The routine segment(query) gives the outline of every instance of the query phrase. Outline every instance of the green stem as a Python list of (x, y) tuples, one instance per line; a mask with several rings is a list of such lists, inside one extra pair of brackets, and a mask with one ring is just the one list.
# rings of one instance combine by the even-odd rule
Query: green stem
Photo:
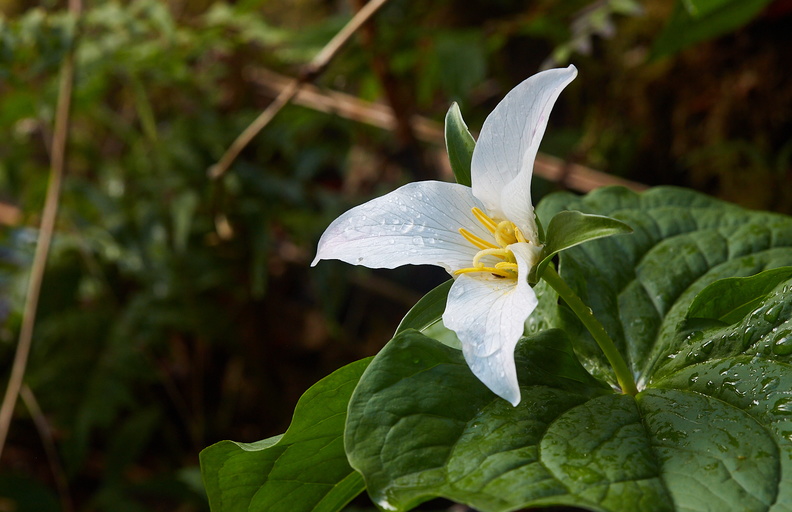
[(574, 312), (594, 338), (610, 363), (617, 378), (620, 388), (624, 394), (636, 395), (638, 391), (632, 374), (618, 350), (600, 322), (596, 318), (589, 307), (585, 305), (575, 292), (571, 289), (550, 264), (546, 268), (542, 277), (560, 296)]

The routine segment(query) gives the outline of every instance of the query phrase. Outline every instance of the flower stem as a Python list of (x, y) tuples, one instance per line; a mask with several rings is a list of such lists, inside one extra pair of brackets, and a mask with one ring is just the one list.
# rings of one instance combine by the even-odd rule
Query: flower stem
[(594, 338), (610, 363), (613, 369), (623, 394), (636, 395), (638, 391), (632, 374), (611, 338), (610, 338), (602, 325), (593, 314), (591, 309), (583, 303), (578, 296), (567, 284), (550, 264), (545, 268), (542, 278), (552, 287), (574, 312)]

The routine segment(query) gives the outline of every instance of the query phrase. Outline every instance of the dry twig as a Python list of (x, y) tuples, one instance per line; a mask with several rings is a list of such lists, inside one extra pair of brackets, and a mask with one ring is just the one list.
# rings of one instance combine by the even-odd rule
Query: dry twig
[[(62, 179), (65, 167), (65, 156), (68, 131), (74, 73), (74, 56), (73, 47), (65, 57), (61, 67), (58, 100), (55, 117), (49, 180), (36, 249), (30, 275), (19, 338), (9, 381), (0, 411), (0, 457), (1, 457), (16, 404), (22, 385), (32, 342), (32, 337), (42, 282), (57, 215)], [(81, 0), (69, 0), (69, 10), (78, 20), (82, 9)]]
[[(383, 104), (367, 102), (347, 94), (322, 89), (313, 85), (307, 84), (302, 87), (293, 98), (294, 103), (309, 108), (391, 131), (395, 130), (397, 121), (391, 109)], [(621, 178), (580, 165), (568, 163), (558, 158), (540, 153), (536, 158), (534, 174), (569, 189), (585, 193), (602, 186), (619, 185), (638, 191), (648, 189), (646, 185)], [(413, 130), (419, 140), (441, 147), (445, 145), (443, 128), (441, 124), (425, 117), (414, 115), (411, 119)], [(265, 94), (280, 95), (292, 80), (268, 69), (258, 69), (250, 73), (251, 78)]]
[(68, 484), (68, 479), (60, 461), (53, 434), (47, 419), (40, 407), (31, 389), (27, 385), (23, 385), (20, 392), (21, 397), (27, 408), (30, 413), (43, 444), (58, 491), (63, 512), (70, 512), (74, 510)]
[(302, 85), (312, 81), (322, 74), (332, 60), (357, 30), (371, 18), (389, 0), (372, 0), (360, 9), (334, 38), (329, 41), (297, 78), (292, 80), (256, 119), (238, 136), (218, 162), (209, 169), (208, 174), (212, 179), (218, 179), (224, 175), (241, 152), (251, 141), (298, 92)]

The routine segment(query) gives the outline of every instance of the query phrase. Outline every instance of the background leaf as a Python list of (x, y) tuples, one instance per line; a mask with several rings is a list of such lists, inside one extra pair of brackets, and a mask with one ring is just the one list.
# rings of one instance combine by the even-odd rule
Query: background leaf
[(333, 512), (341, 509), (364, 489), (361, 476), (350, 468), (345, 455), (342, 438), (348, 400), (364, 369), (368, 366), (370, 358), (343, 367), (310, 388), (298, 402), (292, 423), (285, 434), (254, 443), (238, 443), (225, 440), (201, 451), (201, 468), (212, 512), (267, 511), (288, 511), (301, 510), (319, 512)]
[(655, 40), (652, 52), (654, 57), (670, 55), (694, 44), (732, 31), (747, 23), (758, 15), (772, 0), (738, 0), (702, 1), (684, 0), (684, 6), (682, 0), (677, 4), (672, 15), (664, 29)]
[(457, 182), (462, 185), (471, 186), (471, 163), (475, 142), (464, 121), (457, 103), (453, 103), (445, 117), (445, 141), (451, 167)]

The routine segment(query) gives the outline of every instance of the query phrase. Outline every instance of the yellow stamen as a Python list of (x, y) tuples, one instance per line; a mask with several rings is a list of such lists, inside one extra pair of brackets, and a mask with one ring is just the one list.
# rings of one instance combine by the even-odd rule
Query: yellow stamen
[(497, 223), (490, 217), (480, 209), (474, 206), (471, 211), (478, 221), (488, 229), (491, 233), (495, 233), (498, 227)]
[(473, 266), (477, 268), (480, 264), (480, 259), (486, 256), (493, 256), (506, 260), (510, 255), (510, 251), (500, 248), (492, 248), (479, 251), (473, 258)]
[(485, 272), (490, 273), (498, 277), (502, 277), (506, 278), (511, 277), (515, 277), (513, 273), (506, 271), (493, 267), (479, 267), (475, 268), (469, 268), (461, 269), (454, 271), (454, 275), (459, 275), (467, 273), (481, 272)]
[[(507, 247), (512, 244), (529, 242), (518, 227), (513, 223), (507, 220), (495, 220), (480, 209), (475, 207), (470, 209), (475, 217), (493, 236), (495, 243), (488, 241), (463, 228), (459, 229), (460, 234), (470, 243), (479, 250), (473, 258), (471, 267), (454, 271), (455, 276), (467, 273), (485, 272), (499, 278), (517, 279), (518, 275), (518, 265), (512, 252)], [(492, 257), (502, 260), (489, 267), (481, 260), (486, 257)]]
[(469, 242), (476, 247), (480, 249), (498, 249), (498, 247), (490, 242), (486, 241), (470, 232), (464, 228), (459, 228), (460, 234)]
[(508, 271), (516, 272), (518, 271), (518, 267), (517, 263), (509, 262), (500, 262), (495, 265), (496, 269)]

